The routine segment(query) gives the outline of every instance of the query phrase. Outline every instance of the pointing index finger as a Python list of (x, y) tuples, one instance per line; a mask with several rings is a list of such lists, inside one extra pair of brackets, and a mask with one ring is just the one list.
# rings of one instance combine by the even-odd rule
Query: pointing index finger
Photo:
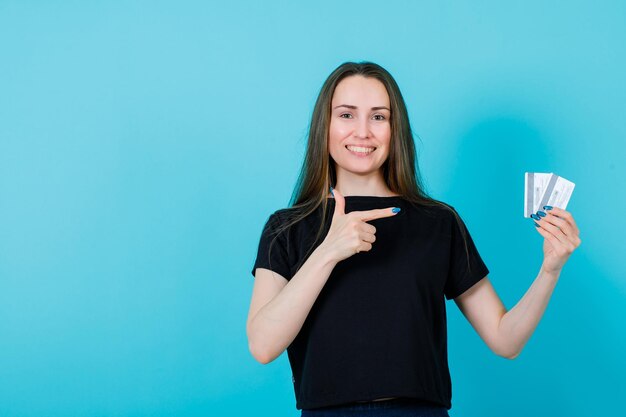
[[(395, 207), (387, 207), (389, 208), (375, 209), (365, 211), (361, 211), (357, 212), (360, 220), (367, 221), (372, 220), (380, 218), (395, 216), (400, 209)], [(396, 212), (392, 211), (396, 208)]]

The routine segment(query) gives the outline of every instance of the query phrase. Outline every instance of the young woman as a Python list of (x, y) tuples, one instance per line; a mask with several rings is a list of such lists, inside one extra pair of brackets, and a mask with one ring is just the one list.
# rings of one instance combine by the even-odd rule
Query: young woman
[(292, 370), (297, 409), (302, 410), (302, 416), (447, 416), (451, 405), (451, 383), (447, 358), (446, 300), (453, 300), (486, 344), (499, 356), (515, 359), (535, 329), (549, 301), (565, 261), (581, 242), (578, 228), (570, 212), (547, 206), (533, 217), (537, 231), (544, 237), (544, 259), (534, 283), (513, 309), (507, 311), (487, 277), (488, 271), (461, 217), (452, 206), (425, 195), (420, 179), (406, 106), (396, 82), (386, 70), (371, 62), (346, 62), (334, 70), (323, 85), (312, 115), (305, 161), (289, 208), (279, 209), (270, 215), (261, 234), (256, 261), (252, 270), (255, 280), (247, 324), (250, 353), (262, 364), (270, 363), (286, 349)]

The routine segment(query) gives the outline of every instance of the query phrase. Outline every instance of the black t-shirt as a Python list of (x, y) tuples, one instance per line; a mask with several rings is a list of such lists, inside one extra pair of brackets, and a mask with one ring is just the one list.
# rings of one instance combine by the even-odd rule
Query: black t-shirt
[[(460, 295), (487, 275), (489, 271), (478, 252), (464, 222), (460, 225), (466, 232), (469, 263), (459, 224), (451, 211), (443, 207), (416, 207), (400, 196), (346, 196), (345, 212), (398, 206), (402, 210), (394, 216), (367, 221), (376, 227), (376, 239), (371, 250), (358, 253), (338, 263), (333, 270), (296, 337), (287, 349), (292, 370), (297, 409), (310, 409), (389, 397), (406, 397), (435, 403), (450, 409), (452, 393), (447, 354), (446, 299), (450, 300)], [(268, 250), (276, 226), (285, 220), (288, 209), (281, 209), (271, 214), (263, 229), (252, 273), (259, 267), (273, 270), (290, 281), (303, 263), (321, 222), (321, 205), (317, 210), (279, 235), (272, 248), (270, 265)], [(329, 197), (329, 211), (322, 238), (315, 243), (316, 248), (329, 231), (335, 201)]]

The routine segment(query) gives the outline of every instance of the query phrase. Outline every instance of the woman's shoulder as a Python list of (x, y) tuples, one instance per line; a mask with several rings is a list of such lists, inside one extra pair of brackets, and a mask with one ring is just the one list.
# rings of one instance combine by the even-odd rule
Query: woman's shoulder
[(275, 210), (269, 215), (268, 221), (272, 223), (276, 227), (280, 227), (284, 225), (289, 225), (290, 230), (294, 226), (301, 223), (303, 219), (307, 219), (311, 217), (314, 213), (304, 216), (302, 210), (296, 208), (290, 207), (283, 207)]
[(284, 208), (279, 208), (270, 214), (270, 217), (274, 217), (277, 221), (282, 222), (290, 220), (292, 218), (298, 214), (297, 210), (291, 207), (282, 207)]
[(454, 218), (457, 212), (455, 208), (451, 205), (441, 200), (431, 199), (426, 200), (418, 202), (413, 202), (407, 199), (407, 203), (414, 209), (422, 214), (427, 216), (436, 217), (442, 219), (449, 219)]

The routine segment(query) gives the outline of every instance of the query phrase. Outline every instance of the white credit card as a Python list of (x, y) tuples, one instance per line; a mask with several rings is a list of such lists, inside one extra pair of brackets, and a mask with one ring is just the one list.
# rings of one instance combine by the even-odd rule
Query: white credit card
[(553, 173), (539, 173), (525, 172), (525, 179), (524, 208), (524, 217), (528, 217), (539, 210), (543, 210), (543, 206), (547, 205), (560, 208), (565, 210), (574, 189), (575, 184)]

